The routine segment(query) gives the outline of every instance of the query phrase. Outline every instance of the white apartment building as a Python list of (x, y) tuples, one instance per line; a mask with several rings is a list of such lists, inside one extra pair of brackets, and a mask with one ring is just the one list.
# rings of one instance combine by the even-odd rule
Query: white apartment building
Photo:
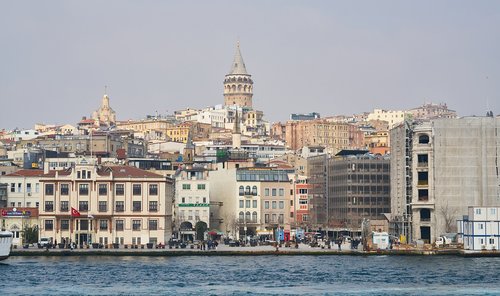
[(7, 205), (9, 207), (38, 207), (41, 195), (41, 191), (40, 179), (44, 174), (44, 170), (24, 170), (24, 169), (6, 175), (0, 176), (0, 183), (7, 183), (8, 187), (7, 196), (8, 196)]
[(172, 198), (169, 193), (166, 180), (163, 176), (129, 166), (115, 165), (108, 166), (89, 164), (78, 164), (73, 167), (65, 170), (50, 171), (40, 179), (42, 191), (39, 210), (40, 224), (40, 237), (52, 238), (53, 242), (74, 242), (81, 246), (93, 243), (99, 243), (106, 247), (117, 244), (113, 247), (137, 246), (149, 243), (154, 244), (167, 242), (171, 238)]
[(407, 116), (405, 111), (397, 110), (392, 110), (374, 109), (374, 111), (368, 114), (367, 119), (367, 121), (374, 120), (382, 120), (388, 122), (389, 126), (390, 130), (391, 129), (395, 126), (403, 122)]
[(210, 186), (208, 178), (208, 171), (202, 168), (187, 168), (180, 171), (177, 175), (175, 185), (176, 189), (175, 192), (176, 196), (175, 201), (175, 228), (178, 233), (180, 238), (184, 240), (192, 240), (196, 239), (196, 225), (199, 223), (205, 223), (204, 228), (210, 229)]
[(458, 233), (462, 238), (465, 250), (473, 250), (477, 251), (484, 250), (500, 250), (500, 207), (468, 207), (468, 215), (457, 221)]

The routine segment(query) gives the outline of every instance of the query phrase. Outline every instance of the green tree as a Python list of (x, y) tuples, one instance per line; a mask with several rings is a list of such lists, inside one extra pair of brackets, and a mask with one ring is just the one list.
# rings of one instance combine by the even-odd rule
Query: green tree
[(195, 227), (196, 235), (196, 239), (199, 240), (204, 240), (204, 233), (206, 232), (208, 228), (206, 223), (202, 221), (200, 221), (196, 223)]
[(23, 244), (28, 244), (37, 243), (38, 241), (38, 226), (36, 225), (31, 226), (27, 225), (26, 224), (23, 230)]

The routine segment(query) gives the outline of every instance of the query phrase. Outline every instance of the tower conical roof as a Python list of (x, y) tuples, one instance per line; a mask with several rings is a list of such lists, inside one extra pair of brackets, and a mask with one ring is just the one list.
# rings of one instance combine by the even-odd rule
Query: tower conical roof
[(238, 40), (236, 51), (230, 73), (228, 74), (239, 74), (248, 75), (241, 53), (240, 48), (239, 42)]

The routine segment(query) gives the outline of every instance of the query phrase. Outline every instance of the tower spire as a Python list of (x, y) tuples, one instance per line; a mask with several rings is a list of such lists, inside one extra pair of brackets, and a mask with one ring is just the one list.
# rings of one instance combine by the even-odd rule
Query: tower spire
[(237, 41), (236, 52), (234, 58), (234, 59), (230, 73), (231, 74), (239, 74), (248, 75), (243, 59), (241, 53), (240, 48), (240, 44), (239, 40)]

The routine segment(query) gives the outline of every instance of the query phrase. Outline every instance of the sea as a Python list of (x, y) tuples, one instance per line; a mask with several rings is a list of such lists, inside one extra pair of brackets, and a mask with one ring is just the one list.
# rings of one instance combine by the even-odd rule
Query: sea
[(12, 257), (0, 263), (0, 295), (500, 295), (500, 258), (466, 258), (454, 256), (301, 256), (195, 256), (161, 257), (74, 256), (70, 257)]

